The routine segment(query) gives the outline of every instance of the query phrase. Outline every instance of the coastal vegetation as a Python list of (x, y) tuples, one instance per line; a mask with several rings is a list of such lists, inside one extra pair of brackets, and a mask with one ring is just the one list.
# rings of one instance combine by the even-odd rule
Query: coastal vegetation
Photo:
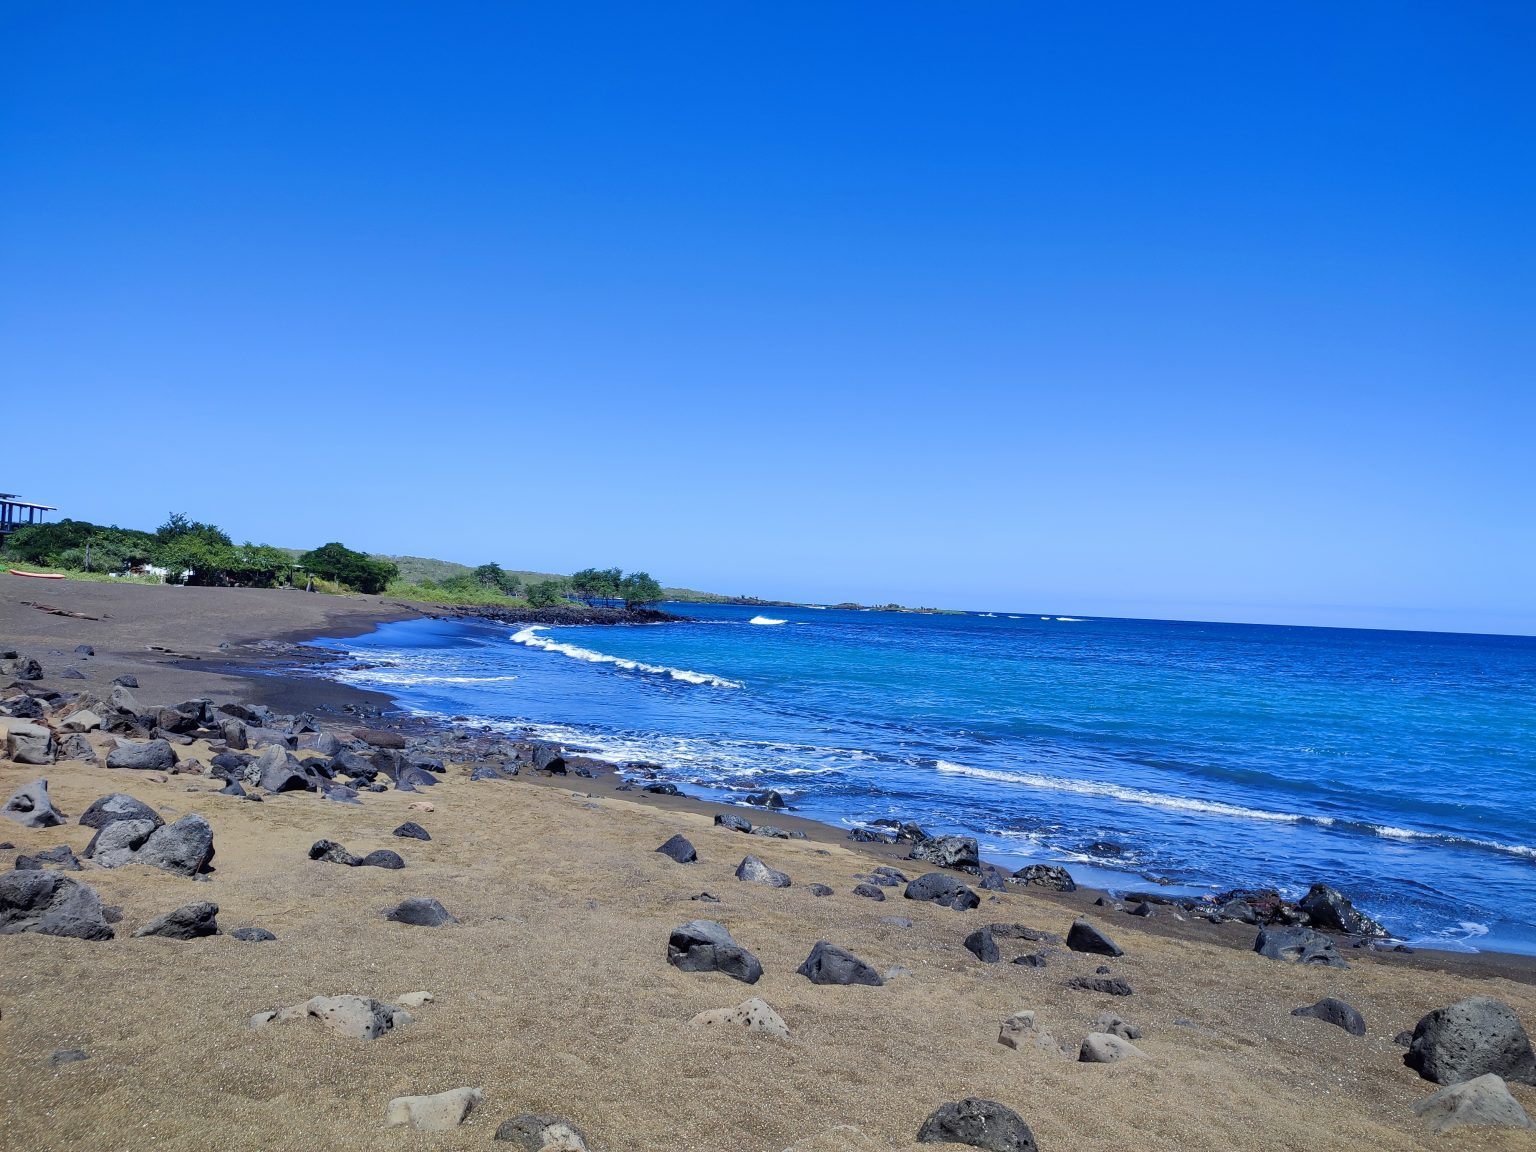
[[(492, 561), (475, 566), (426, 557), (363, 553), (334, 540), (310, 551), (246, 542), (237, 545), (224, 529), (174, 512), (153, 532), (70, 519), (20, 527), (9, 540), (4, 557), (8, 563), (34, 565), (82, 579), (181, 583), (210, 586), (265, 587), (296, 586), (327, 593), (387, 594), (401, 599), (462, 607), (549, 608), (581, 603), (590, 608), (621, 606), (632, 611), (665, 601), (775, 608), (798, 607), (796, 602), (664, 586), (646, 571), (625, 572), (620, 567), (586, 568), (569, 575), (508, 568)], [(934, 613), (944, 610), (887, 604), (872, 607), (848, 601), (831, 606), (839, 609)]]

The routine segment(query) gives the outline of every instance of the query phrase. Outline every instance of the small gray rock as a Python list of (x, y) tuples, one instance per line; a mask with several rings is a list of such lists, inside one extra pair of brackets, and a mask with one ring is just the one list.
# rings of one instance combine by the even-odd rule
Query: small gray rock
[(1525, 1111), (1509, 1092), (1504, 1080), (1491, 1072), (1442, 1089), (1414, 1105), (1414, 1111), (1426, 1124), (1432, 1133), (1441, 1133), (1465, 1126), (1500, 1127), (1530, 1129), (1532, 1123)]
[(159, 937), (178, 940), (187, 940), (219, 934), (216, 917), (219, 910), (218, 905), (208, 902), (197, 902), (180, 907), (151, 921), (133, 934), (135, 938), (146, 937)]
[(749, 854), (740, 863), (735, 873), (738, 880), (761, 884), (776, 888), (786, 888), (791, 886), (792, 881), (787, 874), (772, 868), (755, 856)]
[(883, 902), (886, 897), (881, 887), (871, 883), (860, 883), (852, 889), (853, 894), (861, 897)]
[(1314, 1018), (1336, 1026), (1357, 1037), (1366, 1035), (1366, 1024), (1363, 1017), (1359, 1011), (1347, 1003), (1332, 997), (1326, 997), (1311, 1005), (1297, 1008), (1292, 1011), (1293, 1016)]
[(26, 828), (37, 829), (61, 826), (66, 823), (66, 817), (53, 803), (48, 792), (47, 780), (41, 778), (15, 791), (0, 810), (6, 818)]
[(458, 923), (458, 919), (454, 917), (434, 898), (412, 898), (404, 901), (384, 913), (386, 919), (409, 925), (435, 927)]
[(274, 941), (278, 938), (271, 932), (263, 928), (251, 926), (239, 928), (229, 933), (231, 938), (244, 942), (265, 942)]
[(56, 1067), (89, 1059), (88, 1053), (80, 1049), (69, 1049), (54, 1052), (49, 1059), (50, 1066)]
[(584, 1135), (566, 1120), (548, 1115), (524, 1114), (503, 1121), (496, 1130), (493, 1141), (514, 1143), (525, 1152), (585, 1152), (587, 1146)]
[(408, 838), (424, 841), (428, 841), (432, 839), (429, 833), (420, 825), (412, 821), (407, 821), (392, 831), (392, 835), (397, 837)]
[(823, 941), (818, 941), (807, 958), (797, 969), (797, 973), (804, 976), (814, 984), (823, 985), (858, 985), (881, 986), (884, 982), (876, 970), (848, 951)]
[(756, 982), (762, 975), (761, 964), (755, 956), (736, 942), (724, 926), (714, 921), (694, 920), (675, 929), (670, 933), (667, 948), (667, 961), (685, 972), (702, 972), (719, 971), (735, 979), (751, 984)]
[(394, 870), (404, 869), (405, 865), (403, 858), (393, 851), (384, 849), (379, 849), (370, 852), (360, 860), (359, 866), (370, 867), (376, 867)]
[(814, 897), (824, 897), (834, 895), (834, 890), (825, 884), (817, 883), (813, 883), (806, 888)]

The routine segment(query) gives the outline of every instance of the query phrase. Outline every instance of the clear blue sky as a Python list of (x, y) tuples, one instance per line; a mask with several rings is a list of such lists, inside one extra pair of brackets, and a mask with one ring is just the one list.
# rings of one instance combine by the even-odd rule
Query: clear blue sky
[(971, 4), (77, 4), (0, 2), (0, 379), (5, 449), (0, 484), (84, 519), (152, 527), (175, 509), (261, 543), (355, 547), (559, 571), (612, 563), (721, 592), (1061, 612), (1536, 633), (1536, 6), (1529, 3)]

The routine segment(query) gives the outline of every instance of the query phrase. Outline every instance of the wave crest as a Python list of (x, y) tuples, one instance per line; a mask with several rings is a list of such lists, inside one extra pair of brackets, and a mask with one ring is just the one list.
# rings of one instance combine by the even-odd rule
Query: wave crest
[(512, 642), (540, 650), (558, 653), (567, 657), (589, 663), (611, 664), (627, 671), (637, 671), (655, 675), (663, 675), (685, 683), (723, 688), (742, 688), (743, 683), (705, 673), (651, 664), (610, 655), (553, 640), (540, 635), (546, 629), (542, 626), (529, 626), (510, 637)]

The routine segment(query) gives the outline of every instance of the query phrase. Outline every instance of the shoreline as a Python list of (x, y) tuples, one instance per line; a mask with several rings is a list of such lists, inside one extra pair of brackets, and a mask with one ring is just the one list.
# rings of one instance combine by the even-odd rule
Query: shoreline
[[(683, 795), (673, 796), (626, 788), (625, 765), (577, 745), (563, 745), (600, 772), (583, 785), (611, 797), (621, 796), (643, 806), (710, 816), (731, 813), (794, 830), (813, 843), (836, 844), (896, 866), (908, 859), (909, 843), (851, 840), (846, 828), (822, 819), (797, 815), (791, 810), (764, 809)], [(1376, 947), (1367, 939), (1357, 949), (1389, 963), (1423, 967), (1472, 978), (1497, 976), (1536, 985), (1536, 954), (1487, 949), (1464, 951), (1416, 944), (1408, 952)], [(463, 731), (484, 734), (481, 721), (459, 722), (443, 714), (414, 715), (389, 693), (347, 685), (319, 676), (300, 683), (317, 683), (356, 694), (372, 705), (382, 698), (388, 705), (377, 717), (395, 731), (450, 734)], [(1174, 939), (1194, 938), (1241, 950), (1251, 950), (1256, 926), (1236, 921), (1215, 925), (1198, 916), (1176, 919), (1165, 915), (1137, 920), (1145, 930)], [(1104, 911), (1094, 903), (1101, 898), (1121, 903), (1115, 892), (1156, 890), (1153, 881), (1126, 873), (1126, 884), (1117, 890), (1079, 883), (1070, 894), (1032, 886), (1027, 890), (1035, 898), (1052, 901), (1081, 915)], [(321, 667), (343, 658), (305, 645), (318, 641), (362, 634), (369, 629), (342, 634), (284, 637), (295, 645), (294, 654), (303, 663)], [(274, 708), (304, 696), (301, 689), (269, 690), (257, 697)], [(468, 609), (445, 618), (480, 620), (501, 624), (526, 622), (520, 617), (505, 620), (477, 616)], [(570, 783), (559, 777), (529, 776), (531, 783), (566, 788)], [(524, 738), (540, 744), (558, 744), (535, 735), (532, 728)], [(1010, 869), (982, 857), (982, 867)], [(253, 679), (281, 679), (254, 672)]]
[[(136, 616), (128, 637), (141, 643), (137, 653), (118, 643), (88, 659), (103, 673), (147, 672), (165, 683), (164, 697), (207, 695), (217, 703), (253, 702), (283, 713), (315, 712), (339, 721), (358, 720), (399, 732), (442, 732), (466, 727), (448, 716), (412, 717), (389, 692), (345, 684), (321, 675), (284, 675), (290, 667), (332, 664), (342, 657), (313, 646), (314, 641), (370, 634), (384, 623), (411, 619), (480, 620), (498, 624), (537, 623), (550, 618), (548, 610), (533, 609), (486, 618), (470, 606), (421, 605), (384, 596), (333, 596), (289, 590), (223, 589), (65, 582), (48, 592), (49, 604), (100, 618), (81, 623), (74, 617), (34, 611), (30, 616), (11, 595), (14, 586), (30, 583), (0, 573), (0, 634), (47, 644), (49, 650), (64, 656), (75, 637), (114, 618), (108, 610), (126, 600)], [(1496, 975), (1536, 985), (1536, 954), (1486, 950), (1467, 952), (1416, 945), (1410, 954), (1365, 948), (1376, 957), (1469, 976)], [(771, 812), (772, 822), (793, 827), (818, 843), (835, 843), (890, 863), (903, 858), (908, 846), (851, 841), (841, 826), (786, 812)], [(1215, 940), (1234, 947), (1250, 947), (1253, 928), (1157, 917), (1137, 921), (1150, 932)], [(626, 797), (645, 806), (713, 814), (718, 812), (753, 813), (749, 807), (691, 798), (657, 796), (637, 790)], [(1081, 911), (1111, 890), (1081, 885), (1075, 894), (1030, 887), (1030, 893)], [(654, 623), (653, 616), (686, 619), (665, 614), (608, 609), (606, 623)], [(619, 788), (622, 765), (603, 760), (609, 769), (608, 788)], [(156, 628), (175, 634), (175, 644), (146, 642)], [(157, 598), (163, 611), (146, 613), (143, 606)], [(79, 683), (65, 680), (57, 686), (74, 691)], [(28, 637), (21, 622), (30, 622), (35, 632)], [(1128, 873), (1126, 888), (1138, 887)], [(271, 623), (263, 635), (256, 626)]]
[[(0, 1094), (27, 1102), (8, 1131), (18, 1148), (102, 1152), (121, 1146), (125, 1115), (138, 1141), (174, 1152), (426, 1147), (383, 1126), (390, 1099), (463, 1087), (484, 1097), (463, 1123), (430, 1138), (444, 1152), (483, 1148), (499, 1121), (528, 1113), (569, 1118), (594, 1152), (922, 1152), (917, 1128), (946, 1101), (984, 1098), (1017, 1111), (1041, 1146), (1230, 1152), (1234, 1147), (1372, 1147), (1397, 1152), (1425, 1146), (1414, 1107), (1438, 1088), (1406, 1065), (1400, 1036), (1428, 1014), (1476, 994), (1536, 1022), (1536, 965), (1516, 954), (1352, 951), (1339, 942), (1348, 968), (1299, 965), (1254, 954), (1255, 927), (1177, 919), (1166, 908), (1148, 920), (1094, 903), (1097, 893), (1005, 885), (907, 858), (910, 845), (848, 841), (843, 829), (788, 812), (646, 793), (574, 751), (557, 767), (549, 747), (445, 719), (411, 716), (381, 693), (285, 673), (303, 643), (424, 613), (405, 605), (247, 600), (242, 590), (211, 597), (197, 622), (178, 593), (119, 599), (100, 619), (61, 593), (53, 602), (83, 614), (34, 620), (15, 598), (0, 600), (0, 629), (52, 633), (46, 648), (32, 647), (46, 675), (19, 685), (62, 739), (70, 706), (56, 692), (104, 694), (114, 668), (138, 667), (134, 715), (114, 713), (116, 733), (141, 748), (145, 726), (170, 734), (169, 772), (105, 767), (117, 743), (106, 731), (48, 768), (0, 761), (5, 796), (44, 776), (65, 823), (45, 828), (0, 824), (8, 851), (21, 855), (85, 855), (94, 830), (76, 820), (112, 792), (149, 806), (168, 823), (200, 819), (211, 831), (215, 853), (203, 875), (86, 858), (78, 871), (0, 873), (88, 886), (115, 924), (111, 940), (2, 934)], [(412, 1000), (411, 1018), (371, 1041), (331, 1033), (304, 1015), (261, 1026), (254, 1021), (316, 995)], [(694, 920), (720, 923), (762, 962), (750, 988), (718, 971), (691, 971), (667, 962), (669, 936)], [(786, 1022), (787, 1038), (700, 1026), (700, 1017), (757, 996)], [(822, 942), (847, 949), (872, 969), (874, 987), (813, 982), (805, 964)], [(206, 900), (222, 934), (167, 940), (135, 937), (176, 906)], [(977, 885), (978, 905), (960, 911), (914, 897), (878, 870)], [(1135, 1030), (1136, 1051), (1111, 1067), (1081, 1056), (1111, 1018)], [(435, 898), (455, 921), (437, 928), (392, 923), (382, 913), (407, 898)], [(1328, 996), (1342, 998), (1366, 1018), (1362, 1036), (1296, 1013)], [(720, 812), (804, 833), (804, 840), (750, 835), (713, 823)], [(1066, 946), (1084, 920), (1119, 944), (1111, 953)], [(744, 855), (793, 877), (783, 886), (750, 882)], [(246, 773), (324, 774), (317, 791)], [(1527, 1147), (1528, 1132), (1491, 1132), (1477, 1146)], [(657, 848), (685, 836), (698, 858), (689, 863)], [(1514, 1098), (1536, 1112), (1536, 1087), (1510, 1082)], [(1024, 1041), (1005, 1041), (1022, 1010), (1033, 1014)], [(265, 700), (291, 701), (294, 714), (271, 717)], [(267, 942), (246, 943), (236, 929), (262, 928)], [(352, 776), (356, 796), (326, 794)]]

